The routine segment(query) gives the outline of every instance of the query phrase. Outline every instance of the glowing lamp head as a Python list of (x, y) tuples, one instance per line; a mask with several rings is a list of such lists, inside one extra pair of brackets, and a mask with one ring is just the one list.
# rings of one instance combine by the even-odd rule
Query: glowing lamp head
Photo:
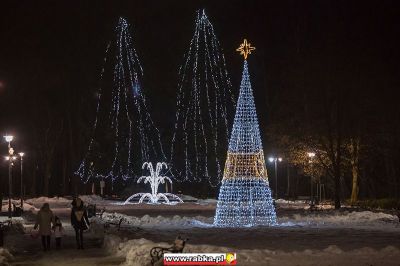
[(315, 157), (315, 153), (313, 152), (309, 152), (308, 155), (308, 157), (312, 158)]
[(279, 162), (282, 162), (283, 159), (280, 157), (278, 159)]
[(21, 157), (25, 156), (24, 155), (24, 152), (20, 152), (19, 155)]
[(4, 136), (4, 137), (6, 141), (6, 142), (10, 143), (13, 139), (13, 136), (11, 135), (8, 135)]
[(12, 156), (12, 160), (16, 160), (18, 158), (16, 156)]
[(10, 156), (5, 156), (5, 160), (8, 161), (10, 160)]
[(274, 162), (274, 158), (270, 157), (268, 160), (271, 162)]

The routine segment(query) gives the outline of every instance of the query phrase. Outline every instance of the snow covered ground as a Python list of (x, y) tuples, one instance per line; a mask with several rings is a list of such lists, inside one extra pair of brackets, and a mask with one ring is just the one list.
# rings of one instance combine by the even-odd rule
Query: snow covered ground
[(7, 249), (1, 248), (0, 249), (0, 265), (6, 265), (11, 261), (13, 260), (13, 256), (11, 255)]
[[(185, 248), (185, 252), (192, 253), (211, 253), (216, 252), (221, 253), (236, 252), (239, 265), (257, 266), (262, 265), (288, 265), (286, 266), (304, 265), (399, 265), (399, 249), (395, 247), (391, 246), (376, 250), (368, 247), (344, 251), (335, 245), (331, 245), (321, 250), (317, 249), (306, 249), (302, 251), (293, 251), (289, 252), (280, 250), (256, 249), (236, 249), (212, 245), (195, 245), (187, 244)], [(125, 261), (122, 265), (140, 266), (147, 265), (151, 259), (148, 251), (154, 246), (168, 247), (169, 243), (155, 243), (144, 238), (138, 239), (124, 240), (113, 235), (114, 236), (107, 236), (105, 242), (105, 248), (114, 252), (117, 256), (124, 257)]]
[[(281, 200), (277, 200), (278, 225), (273, 227), (239, 228), (217, 228), (213, 226), (213, 216), (215, 212), (216, 200), (197, 200), (191, 197), (189, 202), (172, 206), (166, 205), (133, 205), (121, 206), (112, 201), (104, 200), (97, 196), (86, 196), (82, 199), (87, 203), (95, 204), (100, 208), (105, 208), (102, 219), (93, 217), (91, 229), (85, 234), (88, 248), (83, 251), (75, 250), (73, 229), (69, 226), (70, 198), (39, 198), (27, 200), (28, 207), (35, 213), (45, 201), (49, 203), (54, 212), (62, 219), (67, 230), (63, 250), (46, 253), (40, 252), (40, 240), (31, 238), (29, 233), (32, 227), (34, 214), (24, 214), (25, 235), (11, 234), (6, 239), (6, 247), (15, 257), (8, 257), (0, 252), (0, 260), (12, 260), (14, 265), (145, 265), (150, 261), (149, 254), (150, 249), (155, 246), (169, 247), (177, 235), (190, 239), (184, 252), (237, 252), (239, 265), (400, 265), (400, 224), (397, 216), (385, 212), (360, 210), (345, 210), (337, 211), (328, 207), (315, 211), (308, 210), (307, 202), (290, 202)], [(112, 225), (105, 229), (103, 224), (118, 223), (122, 218), (123, 222), (119, 231)]]

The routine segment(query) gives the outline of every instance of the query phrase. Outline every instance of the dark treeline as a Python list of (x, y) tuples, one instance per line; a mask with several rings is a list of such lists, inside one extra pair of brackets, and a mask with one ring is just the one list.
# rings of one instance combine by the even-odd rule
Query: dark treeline
[[(397, 137), (400, 129), (400, 110), (396, 96), (399, 85), (399, 63), (394, 61), (399, 54), (395, 47), (399, 44), (399, 39), (393, 39), (395, 30), (395, 11), (378, 5), (373, 11), (361, 8), (338, 9), (333, 5), (326, 5), (330, 8), (322, 13), (311, 12), (297, 16), (293, 22), (296, 26), (292, 47), (287, 55), (290, 62), (278, 62), (281, 75), (280, 91), (271, 91), (266, 100), (270, 105), (269, 123), (266, 127), (266, 136), (273, 151), (284, 157), (294, 172), (308, 178), (300, 180), (309, 186), (311, 177), (314, 182), (324, 183), (328, 195), (335, 200), (335, 206), (339, 208), (341, 199), (350, 199), (353, 204), (360, 198), (400, 198), (400, 144)], [(325, 22), (323, 27), (314, 27), (322, 17)], [(315, 157), (311, 159), (307, 154), (314, 151)], [(316, 42), (306, 42), (312, 38), (318, 38)], [(286, 194), (296, 193), (289, 188)]]
[[(25, 170), (26, 195), (63, 195), (90, 192), (90, 184), (84, 186), (74, 174), (87, 147), (95, 109), (97, 84), (105, 48), (118, 17), (124, 14), (133, 25), (135, 45), (144, 67), (145, 78), (144, 85), (153, 117), (161, 131), (164, 145), (168, 153), (175, 115), (177, 71), (190, 40), (196, 9), (205, 6), (226, 54), (228, 67), (236, 95), (240, 84), (242, 62), (234, 50), (245, 35), (258, 48), (248, 61), (266, 156), (276, 154), (284, 158), (278, 169), (279, 195), (292, 197), (309, 195), (310, 179), (324, 183), (328, 197), (336, 200), (336, 206), (340, 204), (339, 199), (388, 198), (400, 198), (400, 145), (399, 141), (400, 109), (396, 95), (399, 85), (399, 70), (398, 5), (394, 0), (378, 3), (335, 1), (324, 1), (317, 3), (292, 1), (276, 4), (253, 1), (247, 3), (222, 1), (218, 4), (209, 2), (182, 5), (176, 10), (183, 14), (182, 18), (172, 20), (168, 12), (174, 10), (172, 4), (152, 8), (150, 4), (134, 9), (127, 4), (114, 7), (106, 4), (97, 7), (84, 3), (76, 7), (47, 7), (42, 5), (10, 3), (5, 16), (1, 17), (0, 75), (0, 132), (15, 134), (13, 145), (17, 151), (26, 151)], [(178, 190), (200, 196), (216, 195), (206, 185), (176, 184)], [(7, 162), (1, 161), (1, 192), (7, 192)], [(14, 166), (14, 194), (19, 194), (19, 161)], [(316, 152), (311, 164), (306, 152)], [(6, 143), (2, 141), (1, 154), (7, 152)], [(168, 33), (160, 25), (165, 22), (170, 29)], [(269, 176), (273, 178), (273, 168), (268, 164)], [(127, 184), (121, 184), (120, 193)], [(275, 180), (270, 178), (273, 189)], [(288, 174), (291, 185), (287, 184)]]

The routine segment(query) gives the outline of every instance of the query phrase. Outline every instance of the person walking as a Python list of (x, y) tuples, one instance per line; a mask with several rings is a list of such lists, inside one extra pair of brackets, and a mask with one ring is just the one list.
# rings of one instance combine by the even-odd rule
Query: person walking
[(79, 197), (74, 200), (72, 204), (71, 217), (71, 225), (74, 227), (76, 236), (77, 246), (78, 249), (83, 249), (83, 231), (88, 229), (89, 227), (89, 221), (86, 208), (85, 208), (82, 200)]
[(62, 225), (61, 220), (56, 215), (55, 220), (55, 224), (53, 228), (55, 240), (56, 242), (56, 249), (60, 249), (61, 247), (61, 241), (64, 234), (64, 229)]
[(54, 216), (52, 211), (51, 211), (48, 203), (44, 203), (37, 215), (36, 223), (35, 224), (34, 229), (37, 229), (39, 226), (39, 235), (41, 235), (43, 250), (46, 251), (50, 249), (50, 240), (52, 224), (54, 225)]

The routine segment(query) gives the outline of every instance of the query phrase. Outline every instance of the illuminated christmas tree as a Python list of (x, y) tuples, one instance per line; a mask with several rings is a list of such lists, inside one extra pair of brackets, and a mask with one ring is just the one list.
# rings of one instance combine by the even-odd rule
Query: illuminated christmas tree
[(97, 103), (96, 116), (93, 124), (91, 137), (87, 151), (76, 173), (85, 183), (94, 178), (101, 179), (110, 179), (113, 185), (115, 180), (124, 180), (134, 177), (138, 177), (142, 171), (141, 166), (144, 161), (152, 161), (165, 160), (165, 156), (162, 148), (159, 131), (154, 124), (148, 111), (142, 87), (143, 70), (134, 46), (128, 22), (123, 18), (119, 18), (118, 24), (115, 29), (114, 39), (108, 44), (100, 77), (99, 88), (97, 92)]
[(234, 103), (230, 88), (231, 84), (227, 71), (223, 52), (212, 25), (204, 10), (198, 10), (195, 29), (188, 51), (185, 56), (184, 62), (180, 68), (178, 90), (176, 119), (171, 148), (171, 169), (175, 178), (181, 181), (209, 182), (213, 187), (220, 183), (223, 175), (223, 163), (226, 159), (225, 153), (228, 146), (229, 134), (228, 116), (234, 112)]
[(267, 174), (255, 105), (248, 70), (247, 57), (255, 48), (250, 45), (245, 39), (244, 42), (238, 49), (244, 57), (244, 65), (240, 90), (232, 132), (230, 140), (223, 178), (220, 190), (214, 222), (216, 226), (228, 227), (266, 225), (274, 225), (276, 222), (276, 215), (272, 200)]

